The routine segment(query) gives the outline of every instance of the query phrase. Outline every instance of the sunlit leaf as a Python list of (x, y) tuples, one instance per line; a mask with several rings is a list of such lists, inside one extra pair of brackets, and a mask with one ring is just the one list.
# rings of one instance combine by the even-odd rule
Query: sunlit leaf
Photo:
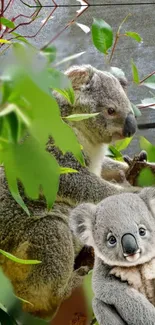
[(143, 85), (149, 88), (154, 89), (155, 89), (155, 74), (145, 80), (142, 84)]
[(90, 114), (76, 114), (70, 115), (64, 118), (70, 121), (80, 121), (91, 118), (95, 117), (100, 114), (98, 113), (94, 113)]
[(133, 60), (131, 61), (132, 67), (132, 71), (133, 81), (137, 84), (138, 84), (140, 80), (139, 77), (138, 69), (137, 69), (136, 65), (135, 65)]
[(22, 298), (15, 295), (15, 297), (19, 300), (24, 303), (29, 304), (33, 306), (34, 306), (32, 303)]
[(15, 24), (10, 20), (4, 17), (1, 17), (0, 20), (0, 24), (1, 24), (9, 28), (14, 28), (15, 26)]
[(75, 59), (79, 57), (85, 53), (87, 52), (84, 51), (79, 53), (78, 53), (67, 57), (56, 63), (55, 66), (56, 67), (62, 64)]
[(95, 46), (101, 53), (108, 54), (107, 51), (112, 45), (113, 43), (113, 32), (111, 26), (108, 24), (102, 19), (98, 19), (94, 18), (93, 20), (92, 29), (92, 36), (93, 42)]
[(72, 87), (71, 87), (67, 89), (60, 89), (56, 88), (53, 90), (56, 90), (58, 92), (67, 99), (68, 102), (72, 105), (74, 104), (75, 98), (74, 91)]
[(142, 187), (147, 186), (145, 187), (150, 186), (151, 186), (155, 185), (155, 176), (151, 171), (149, 168), (144, 168), (140, 173), (140, 175), (138, 177), (138, 186)]
[(17, 40), (17, 41), (21, 41), (25, 43), (29, 43), (27, 39), (18, 33), (14, 32), (11, 32), (12, 36), (13, 34)]
[(3, 44), (7, 43), (5, 44), (11, 44), (11, 42), (5, 39), (0, 39), (0, 43), (5, 43)]
[(138, 33), (134, 32), (131, 32), (129, 31), (125, 33), (125, 35), (131, 38), (132, 38), (138, 42), (142, 42), (142, 38), (141, 37)]
[(74, 23), (83, 30), (86, 34), (90, 32), (90, 28), (87, 26), (83, 24), (77, 23), (78, 22)]
[(132, 140), (132, 137), (128, 138), (124, 138), (126, 139), (116, 141), (115, 146), (115, 148), (119, 151), (125, 150), (128, 146)]
[(124, 161), (123, 156), (113, 145), (109, 145), (109, 149), (112, 153), (113, 155), (116, 160)]
[(0, 248), (0, 253), (9, 259), (17, 263), (22, 264), (30, 265), (35, 264), (40, 264), (41, 262), (42, 261), (32, 260), (27, 260), (21, 259), (1, 249)]
[(155, 146), (150, 143), (145, 137), (141, 136), (140, 139), (140, 146), (141, 150), (145, 150), (147, 153), (148, 160), (149, 162), (153, 162), (154, 164), (155, 160)]
[(74, 173), (78, 173), (78, 171), (74, 169), (70, 168), (66, 168), (68, 167), (64, 168), (66, 167), (60, 167), (60, 174)]

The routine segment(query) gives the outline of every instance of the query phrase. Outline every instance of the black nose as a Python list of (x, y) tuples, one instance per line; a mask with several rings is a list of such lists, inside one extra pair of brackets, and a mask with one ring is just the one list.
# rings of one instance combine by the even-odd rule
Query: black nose
[(122, 239), (122, 243), (123, 253), (126, 254), (135, 254), (137, 252), (138, 248), (138, 247), (135, 237), (131, 234), (127, 234), (123, 235)]
[(136, 132), (137, 124), (136, 120), (133, 114), (131, 113), (129, 113), (125, 121), (123, 132), (123, 135), (126, 137), (130, 137)]

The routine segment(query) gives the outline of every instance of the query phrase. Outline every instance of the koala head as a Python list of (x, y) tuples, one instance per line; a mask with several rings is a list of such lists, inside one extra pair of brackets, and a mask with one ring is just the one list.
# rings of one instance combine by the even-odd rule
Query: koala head
[(155, 188), (147, 188), (142, 190), (140, 194), (136, 194), (128, 193), (111, 196), (105, 199), (96, 205), (87, 203), (77, 206), (72, 212), (70, 218), (70, 225), (73, 232), (85, 245), (93, 246), (96, 256), (103, 260), (107, 264), (113, 266), (131, 266), (145, 263), (151, 260), (155, 255)]
[[(90, 65), (83, 65), (81, 66), (74, 66), (67, 70), (66, 74), (71, 81), (75, 94), (75, 101), (74, 106), (70, 107), (69, 114), (86, 113), (100, 113), (96, 117), (77, 122), (72, 122), (72, 125), (84, 133), (85, 136), (95, 144), (109, 143), (113, 140), (117, 140), (126, 137), (132, 136), (136, 130), (136, 120), (134, 116), (130, 102), (123, 88), (126, 88), (126, 79), (118, 76), (118, 78), (109, 72), (104, 72), (96, 69)], [(68, 113), (64, 111), (64, 115)]]

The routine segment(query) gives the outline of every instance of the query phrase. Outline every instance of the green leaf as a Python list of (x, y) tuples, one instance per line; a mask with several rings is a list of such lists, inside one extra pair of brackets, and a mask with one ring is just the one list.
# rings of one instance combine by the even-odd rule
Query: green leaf
[(0, 20), (0, 24), (1, 24), (9, 28), (14, 28), (15, 26), (15, 24), (10, 20), (4, 17), (1, 17)]
[(19, 300), (24, 303), (25, 303), (29, 304), (33, 306), (35, 305), (30, 302), (22, 298), (15, 295), (15, 297)]
[(49, 62), (52, 63), (56, 58), (56, 54), (57, 50), (56, 50), (55, 46), (49, 46), (51, 47), (47, 47), (42, 50), (41, 53), (46, 56)]
[(67, 76), (63, 73), (55, 69), (51, 68), (48, 69), (49, 75), (49, 87), (53, 89), (67, 89), (72, 87), (71, 82)]
[(70, 168), (60, 167), (60, 174), (74, 173), (78, 173), (78, 171), (74, 169)]
[(136, 117), (138, 117), (142, 115), (140, 110), (139, 110), (137, 106), (132, 103), (131, 102), (132, 109), (135, 116)]
[(56, 67), (62, 64), (75, 59), (79, 57), (85, 53), (87, 52), (84, 51), (79, 53), (78, 53), (67, 57), (56, 63), (55, 66)]
[(111, 26), (101, 19), (97, 19), (95, 18), (93, 19), (92, 30), (92, 39), (95, 46), (101, 53), (108, 54), (107, 51), (112, 45), (113, 43), (113, 32)]
[[(25, 102), (29, 103), (29, 108), (20, 107), (20, 112), (22, 112), (27, 119), (30, 120), (29, 131), (32, 135), (36, 138), (44, 145), (47, 143), (49, 136), (52, 136), (55, 142), (55, 145), (58, 146), (63, 153), (68, 152), (72, 152), (78, 161), (84, 166), (84, 159), (78, 142), (74, 132), (62, 119), (60, 115), (60, 111), (58, 105), (56, 101), (49, 92), (49, 82), (48, 75), (40, 74), (37, 79), (37, 73), (36, 75), (32, 75), (34, 80), (28, 75), (26, 71), (20, 69), (14, 66), (14, 70), (10, 78), (14, 80), (13, 95), (8, 99), (16, 102), (18, 97), (24, 98)], [(63, 91), (72, 104), (74, 100), (74, 95), (72, 89)], [(39, 80), (41, 80), (41, 85)]]
[(122, 140), (118, 140), (115, 144), (115, 147), (117, 151), (121, 151), (126, 149), (132, 140), (132, 137), (128, 138), (126, 138)]
[(115, 159), (117, 160), (124, 161), (122, 154), (112, 145), (109, 145), (109, 149), (112, 153), (113, 154)]
[(0, 309), (0, 324), (3, 325), (17, 325), (16, 321), (6, 312), (2, 309)]
[(133, 80), (136, 84), (139, 84), (140, 78), (139, 80), (139, 75), (138, 70), (135, 64), (134, 63), (133, 59), (131, 62), (132, 66), (132, 70)]
[(74, 105), (75, 99), (74, 91), (72, 87), (71, 88), (65, 89), (61, 89), (55, 88), (54, 90), (58, 92), (67, 99), (68, 102), (72, 105)]
[(87, 300), (88, 308), (89, 315), (92, 319), (93, 314), (92, 307), (92, 300), (94, 296), (94, 294), (92, 288), (92, 272), (88, 272), (90, 273), (84, 277), (83, 286), (85, 294)]
[(93, 113), (91, 114), (76, 114), (70, 115), (66, 117), (63, 117), (66, 119), (70, 121), (80, 121), (91, 118), (95, 117), (100, 114), (98, 113)]
[(145, 187), (150, 186), (151, 186), (155, 185), (155, 176), (151, 171), (149, 168), (144, 168), (140, 173), (140, 175), (138, 177), (138, 186), (142, 187), (147, 186)]
[(13, 34), (17, 40), (18, 41), (19, 40), (27, 44), (29, 44), (29, 43), (26, 38), (21, 35), (20, 34), (15, 32), (11, 32), (12, 36)]
[(134, 32), (131, 32), (129, 31), (125, 33), (125, 35), (131, 38), (132, 38), (138, 42), (142, 42), (142, 38), (141, 37), (138, 33)]
[(153, 162), (154, 164), (155, 160), (155, 146), (150, 143), (147, 139), (142, 136), (140, 138), (140, 146), (141, 150), (145, 150), (147, 152), (148, 160), (149, 162)]
[[(20, 143), (7, 145), (5, 146), (5, 150), (2, 152), (6, 175), (8, 182), (9, 188), (13, 196), (12, 190), (14, 190), (16, 181), (19, 180), (21, 181), (23, 185), (27, 196), (33, 199), (38, 199), (40, 195), (41, 190), (46, 199), (48, 208), (49, 209), (51, 208), (55, 200), (58, 189), (59, 183), (59, 179), (60, 169), (58, 164), (55, 158), (43, 148), (35, 138), (29, 137), (21, 144)], [(13, 183), (13, 189), (11, 188)]]
[(145, 80), (142, 84), (143, 85), (149, 88), (154, 89), (155, 89), (155, 74)]
[(42, 263), (40, 262), (42, 261), (32, 260), (27, 260), (21, 259), (1, 249), (0, 248), (0, 253), (9, 259), (17, 263), (29, 265), (38, 264)]
[(11, 44), (11, 42), (5, 39), (0, 39), (0, 43), (5, 43), (3, 44), (7, 43), (5, 44)]

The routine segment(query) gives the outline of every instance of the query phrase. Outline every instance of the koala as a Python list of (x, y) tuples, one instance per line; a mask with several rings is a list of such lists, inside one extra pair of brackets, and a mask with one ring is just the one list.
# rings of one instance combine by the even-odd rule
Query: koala
[(72, 210), (70, 217), (70, 226), (74, 234), (85, 244), (94, 248), (95, 256), (95, 263), (93, 272), (92, 283), (94, 294), (93, 308), (97, 319), (100, 325), (122, 325), (126, 324), (131, 325), (155, 325), (155, 226), (155, 188), (143, 188), (140, 193), (127, 193), (110, 196), (96, 205), (91, 203), (83, 203)]
[(34, 259), (42, 262), (36, 265), (22, 265), (9, 260), (1, 255), (0, 260), (3, 271), (11, 281), (16, 295), (30, 302), (31, 304), (23, 303), (23, 310), (41, 318), (54, 317), (60, 305), (71, 293), (74, 288), (80, 284), (83, 277), (88, 270), (84, 268), (74, 269), (74, 261), (83, 246), (79, 240), (73, 235), (68, 223), (70, 213), (77, 204), (85, 202), (97, 203), (106, 197), (118, 193), (137, 190), (130, 187), (125, 189), (120, 185), (111, 183), (103, 179), (101, 174), (106, 146), (114, 140), (131, 136), (136, 132), (136, 121), (132, 111), (130, 102), (119, 80), (108, 72), (102, 72), (89, 65), (71, 67), (66, 74), (71, 81), (75, 94), (75, 101), (74, 105), (69, 104), (64, 97), (56, 92), (52, 92), (59, 105), (62, 117), (77, 113), (100, 113), (96, 117), (78, 122), (68, 122), (83, 147), (83, 153), (85, 161), (85, 167), (81, 166), (70, 152), (63, 154), (54, 144), (52, 137), (48, 141), (46, 149), (55, 156), (59, 164), (63, 167), (71, 167), (79, 172), (60, 175), (58, 195), (51, 212), (47, 211), (45, 200), (41, 195), (35, 202), (26, 197), (20, 185), (20, 192), (32, 216), (28, 217), (10, 195), (3, 168), (0, 169), (0, 248), (22, 259)]

